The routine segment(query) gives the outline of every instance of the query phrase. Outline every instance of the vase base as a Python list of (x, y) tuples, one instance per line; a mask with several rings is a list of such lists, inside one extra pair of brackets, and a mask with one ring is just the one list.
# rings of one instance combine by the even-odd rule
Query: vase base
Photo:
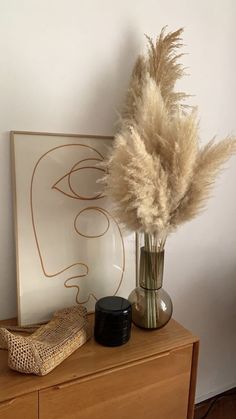
[(168, 323), (170, 319), (167, 322), (159, 326), (153, 327), (146, 326), (142, 325), (140, 325), (137, 323), (134, 322), (136, 321), (132, 321), (135, 326), (141, 329), (149, 331), (153, 331), (161, 329), (165, 327)]
[(142, 287), (138, 287), (133, 290), (128, 298), (132, 306), (132, 320), (135, 325), (140, 328), (150, 330), (154, 330), (159, 329), (163, 327), (168, 323), (172, 316), (173, 308), (172, 302), (169, 296), (166, 291), (162, 288), (155, 290), (148, 290)]

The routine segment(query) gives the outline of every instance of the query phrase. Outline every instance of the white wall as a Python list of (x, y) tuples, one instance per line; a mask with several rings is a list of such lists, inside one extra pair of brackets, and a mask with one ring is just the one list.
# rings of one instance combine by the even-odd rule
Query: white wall
[[(137, 55), (144, 46), (144, 32), (154, 37), (167, 23), (170, 30), (185, 26), (184, 41), (190, 54), (185, 57), (184, 61), (192, 75), (181, 83), (182, 88), (197, 96), (192, 100), (200, 107), (202, 143), (217, 134), (221, 137), (236, 130), (235, 110), (236, 84), (236, 54), (235, 50), (236, 28), (235, 24), (236, 4), (235, 0), (163, 0), (99, 0), (0, 0), (0, 191), (1, 195), (0, 228), (0, 318), (7, 318), (16, 315), (16, 295), (10, 172), (9, 130), (26, 130), (73, 133), (111, 134), (115, 132), (116, 111), (123, 99), (131, 68)], [(198, 400), (236, 385), (236, 347), (235, 332), (236, 310), (236, 199), (235, 194), (236, 158), (232, 158), (218, 182), (206, 212), (197, 219), (183, 227), (170, 238), (167, 246), (165, 278), (166, 287), (172, 296), (175, 308), (174, 317), (202, 338), (198, 384)]]

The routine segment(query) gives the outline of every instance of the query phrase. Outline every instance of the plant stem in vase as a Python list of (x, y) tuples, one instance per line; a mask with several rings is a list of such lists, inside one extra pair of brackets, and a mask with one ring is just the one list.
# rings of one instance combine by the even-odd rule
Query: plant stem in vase
[(139, 279), (139, 286), (134, 289), (129, 296), (129, 300), (132, 305), (132, 314), (133, 322), (138, 326), (149, 329), (155, 329), (163, 327), (171, 319), (173, 308), (171, 299), (167, 293), (162, 287), (164, 266), (164, 249), (165, 239), (158, 240), (157, 235), (144, 233), (143, 239), (144, 243), (140, 250)]

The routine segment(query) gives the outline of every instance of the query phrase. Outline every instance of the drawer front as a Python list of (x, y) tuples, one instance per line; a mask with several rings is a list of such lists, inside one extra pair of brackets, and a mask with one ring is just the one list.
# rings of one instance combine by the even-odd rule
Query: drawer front
[(6, 401), (0, 402), (0, 419), (38, 419), (38, 392), (34, 392), (29, 394)]
[(39, 419), (128, 419), (132, 418), (139, 419), (183, 419), (187, 418), (192, 352), (192, 344), (190, 346), (164, 354), (160, 357), (147, 360), (102, 374), (84, 380), (69, 383), (39, 392)]

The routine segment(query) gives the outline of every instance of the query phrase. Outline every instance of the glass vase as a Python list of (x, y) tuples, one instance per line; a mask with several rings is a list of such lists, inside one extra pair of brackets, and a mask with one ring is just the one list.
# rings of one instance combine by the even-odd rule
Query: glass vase
[(172, 316), (173, 308), (171, 299), (167, 292), (162, 287), (163, 282), (164, 262), (164, 249), (165, 239), (159, 240), (156, 235), (144, 234), (141, 241), (142, 243), (138, 252), (140, 257), (138, 276), (139, 286), (132, 291), (128, 298), (132, 306), (132, 320), (137, 326), (148, 329), (157, 329), (166, 325)]

